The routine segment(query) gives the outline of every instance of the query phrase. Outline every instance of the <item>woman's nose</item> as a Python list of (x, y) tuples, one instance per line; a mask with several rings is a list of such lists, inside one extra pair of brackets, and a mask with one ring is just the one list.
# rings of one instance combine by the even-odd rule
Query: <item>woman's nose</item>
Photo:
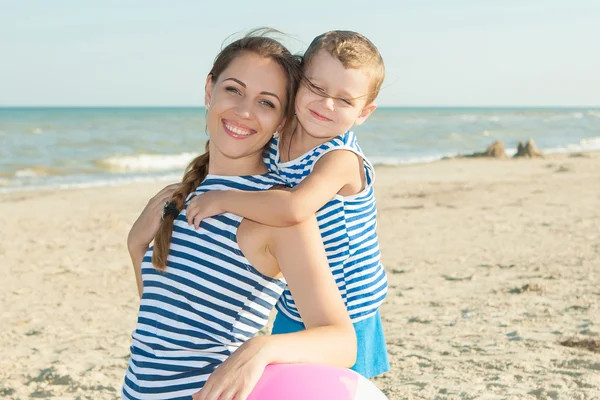
[(245, 119), (249, 119), (251, 115), (252, 104), (250, 100), (245, 99), (241, 99), (236, 108), (236, 114), (240, 117)]

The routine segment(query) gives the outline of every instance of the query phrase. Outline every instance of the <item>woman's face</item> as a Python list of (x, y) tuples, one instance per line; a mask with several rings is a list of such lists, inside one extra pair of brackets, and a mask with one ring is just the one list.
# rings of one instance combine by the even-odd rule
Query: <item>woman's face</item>
[(205, 99), (207, 105), (210, 104), (207, 114), (207, 126), (212, 146), (227, 158), (236, 159), (255, 156), (262, 158), (263, 148), (275, 132), (282, 128), (284, 121), (284, 110), (286, 98), (286, 76), (282, 68), (273, 60), (261, 57), (253, 53), (244, 53), (232, 61), (228, 67), (218, 76), (216, 82), (212, 82), (211, 75), (207, 79)]

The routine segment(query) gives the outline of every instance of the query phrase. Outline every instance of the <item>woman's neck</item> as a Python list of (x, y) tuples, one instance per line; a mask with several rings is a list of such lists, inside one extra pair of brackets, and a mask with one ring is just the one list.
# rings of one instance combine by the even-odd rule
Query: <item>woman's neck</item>
[(261, 156), (259, 159), (255, 154), (251, 157), (242, 158), (233, 160), (231, 159), (227, 159), (218, 155), (213, 156), (213, 152), (212, 151), (209, 159), (208, 174), (212, 175), (231, 176), (236, 176), (259, 175), (267, 173), (268, 171)]

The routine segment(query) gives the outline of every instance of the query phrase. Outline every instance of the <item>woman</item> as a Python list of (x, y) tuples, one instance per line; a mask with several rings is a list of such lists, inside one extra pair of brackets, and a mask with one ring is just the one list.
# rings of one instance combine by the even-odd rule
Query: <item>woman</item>
[[(218, 55), (206, 81), (207, 130), (210, 138), (206, 153), (192, 161), (181, 184), (168, 186), (151, 200), (132, 228), (127, 244), (135, 269), (141, 300), (137, 325), (132, 337), (131, 356), (122, 391), (123, 399), (166, 399), (245, 400), (269, 363), (319, 362), (350, 368), (356, 356), (356, 341), (353, 328), (329, 268), (315, 219), (287, 229), (264, 226), (229, 213), (203, 220), (198, 231), (186, 221), (186, 206), (192, 196), (211, 190), (268, 190), (282, 183), (277, 176), (269, 173), (262, 160), (263, 151), (271, 136), (282, 129), (293, 113), (293, 97), (299, 81), (299, 62), (278, 41), (262, 36), (250, 35), (229, 45)], [(254, 336), (266, 323), (270, 313), (287, 282), (308, 329), (297, 333), (268, 336)], [(164, 203), (162, 222), (159, 210)]]

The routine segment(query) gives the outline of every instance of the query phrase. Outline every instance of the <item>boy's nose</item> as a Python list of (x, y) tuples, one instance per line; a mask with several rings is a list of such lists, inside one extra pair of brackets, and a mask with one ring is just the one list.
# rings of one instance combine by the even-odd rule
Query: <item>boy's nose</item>
[(329, 110), (332, 111), (334, 110), (334, 99), (330, 97), (324, 97), (323, 100), (324, 107)]

